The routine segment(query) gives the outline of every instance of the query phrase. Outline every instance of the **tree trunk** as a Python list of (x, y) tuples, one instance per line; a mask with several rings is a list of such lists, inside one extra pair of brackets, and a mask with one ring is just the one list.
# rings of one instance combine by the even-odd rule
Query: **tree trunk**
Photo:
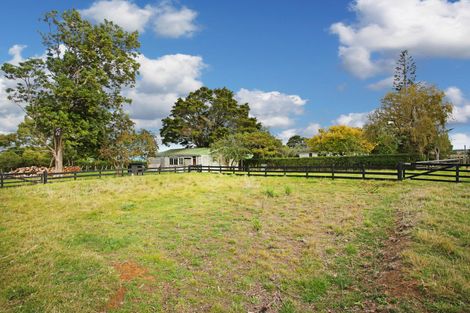
[(54, 135), (54, 164), (55, 162), (54, 171), (57, 172), (63, 172), (63, 150), (62, 133), (60, 128), (56, 128)]

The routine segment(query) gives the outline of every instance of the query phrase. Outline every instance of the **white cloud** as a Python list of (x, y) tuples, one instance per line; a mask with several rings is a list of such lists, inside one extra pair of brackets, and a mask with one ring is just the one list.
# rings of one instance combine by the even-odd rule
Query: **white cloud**
[(470, 119), (470, 101), (464, 97), (463, 93), (459, 88), (455, 87), (449, 87), (444, 91), (447, 97), (453, 105), (453, 111), (452, 116), (450, 120), (451, 123), (467, 123)]
[(344, 125), (352, 127), (362, 127), (367, 121), (368, 116), (371, 112), (365, 112), (361, 113), (356, 113), (342, 114), (334, 121), (333, 122), (340, 125)]
[(21, 54), (23, 50), (28, 46), (24, 45), (14, 44), (8, 51), (9, 55), (13, 56), (12, 57), (12, 59), (7, 62), (15, 65), (17, 65), (24, 60)]
[(451, 132), (450, 136), (450, 139), (453, 146), (453, 149), (464, 149), (464, 147), (465, 145), (468, 150), (470, 147), (470, 134), (462, 133), (457, 133), (453, 134)]
[(331, 25), (330, 31), (338, 35), (340, 43), (339, 54), (346, 69), (356, 76), (362, 78), (368, 78), (380, 73), (390, 71), (397, 52), (404, 49), (409, 49), (413, 55), (433, 57), (470, 58), (470, 1), (466, 0), (455, 1), (441, 0), (355, 0), (351, 7), (356, 14), (356, 23), (346, 24), (341, 22)]
[(101, 22), (105, 19), (112, 21), (128, 31), (138, 31), (142, 33), (151, 24), (155, 33), (159, 36), (173, 38), (192, 36), (200, 28), (194, 23), (198, 13), (184, 6), (178, 8), (170, 1), (165, 1), (156, 6), (147, 5), (141, 8), (136, 4), (127, 0), (100, 0), (94, 2), (89, 8), (79, 11), (83, 16), (95, 22)]
[(190, 92), (199, 88), (203, 85), (200, 79), (202, 71), (205, 67), (202, 57), (182, 54), (176, 54), (174, 55), (166, 55), (156, 59), (147, 58), (143, 55), (139, 56), (138, 60), (141, 65), (139, 78), (135, 88), (127, 91), (126, 96), (133, 100), (132, 105), (129, 106), (129, 112), (137, 127), (157, 129), (161, 126), (161, 119), (167, 116), (178, 97), (184, 97)]
[(316, 123), (311, 123), (305, 128), (293, 128), (287, 129), (281, 132), (276, 136), (280, 139), (281, 139), (284, 144), (288, 141), (289, 138), (295, 135), (298, 135), (309, 138), (314, 136), (314, 135), (318, 134), (319, 129), (321, 128), (320, 124)]
[(459, 88), (455, 87), (452, 86), (452, 87), (447, 88), (445, 92), (446, 95), (449, 99), (454, 105), (461, 105), (464, 103), (464, 99), (462, 91)]
[[(7, 79), (3, 76), (3, 72), (0, 72), (0, 133), (6, 133), (15, 132), (17, 128), (18, 124), (22, 122), (24, 118), (24, 112), (19, 106), (8, 99), (7, 88), (11, 88), (15, 86), (15, 82)], [(27, 47), (23, 45), (16, 44), (9, 48), (8, 52), (12, 58), (7, 62), (16, 65), (24, 60), (21, 54), (23, 50)]]
[(90, 8), (79, 11), (83, 16), (90, 19), (95, 22), (101, 22), (105, 19), (112, 21), (122, 27), (127, 31), (136, 31), (143, 32), (146, 25), (149, 20), (154, 13), (152, 7), (148, 6), (141, 8), (137, 5), (129, 1), (121, 0), (101, 0), (93, 3)]
[(166, 2), (158, 6), (156, 10), (154, 29), (157, 35), (164, 37), (176, 38), (184, 36), (189, 37), (193, 35), (200, 28), (194, 23), (197, 16), (197, 12), (184, 6), (178, 9)]
[(277, 137), (285, 144), (288, 140), (290, 138), (298, 133), (298, 129), (286, 129), (278, 134)]
[(303, 136), (307, 137), (311, 137), (317, 134), (318, 134), (319, 130), (321, 127), (321, 125), (317, 123), (311, 123), (304, 129), (303, 133), (302, 131)]
[(236, 97), (239, 102), (244, 103), (249, 103), (251, 114), (259, 120), (264, 126), (269, 127), (287, 128), (294, 123), (293, 116), (303, 114), (303, 106), (306, 104), (307, 100), (297, 95), (290, 95), (275, 91), (266, 92), (258, 90), (250, 90), (242, 88), (237, 92)]
[(388, 89), (392, 88), (393, 84), (394, 78), (395, 77), (391, 76), (381, 80), (370, 84), (366, 87), (372, 90), (377, 90)]
[(3, 77), (0, 72), (0, 133), (7, 133), (16, 131), (18, 125), (24, 118), (24, 113), (21, 108), (11, 101), (7, 99), (7, 94), (6, 89), (14, 86), (14, 82), (8, 80)]

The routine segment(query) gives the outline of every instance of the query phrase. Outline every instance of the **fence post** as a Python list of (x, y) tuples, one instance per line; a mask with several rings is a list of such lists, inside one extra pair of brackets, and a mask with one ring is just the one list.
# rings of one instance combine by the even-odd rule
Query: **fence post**
[(397, 169), (397, 178), (400, 182), (401, 181), (404, 179), (404, 165), (401, 161), (399, 164), (398, 162)]
[(284, 176), (286, 176), (286, 166), (283, 167), (284, 171)]
[(100, 168), (99, 173), (99, 178), (101, 178), (102, 170)]
[(47, 184), (48, 178), (48, 174), (47, 170), (43, 172), (43, 183), (46, 184)]
[(265, 176), (264, 174), (265, 178), (267, 175), (267, 166), (263, 169), (265, 169), (265, 174), (264, 172)]
[(365, 170), (365, 166), (363, 163), (361, 168), (362, 172), (362, 179), (365, 179), (366, 174)]
[(174, 167), (174, 171), (176, 174), (177, 171), (177, 167)]
[(249, 175), (250, 177), (250, 166), (247, 166), (248, 177)]
[(456, 182), (460, 182), (460, 165), (456, 165)]
[(74, 180), (78, 179), (77, 178), (77, 172), (74, 172)]
[(3, 188), (4, 186), (4, 180), (3, 171), (0, 171), (0, 188)]
[(306, 167), (305, 169), (306, 173), (306, 178), (309, 178), (309, 174), (308, 169), (310, 168)]
[(335, 166), (334, 163), (331, 167), (332, 175), (332, 179), (334, 179), (335, 171)]

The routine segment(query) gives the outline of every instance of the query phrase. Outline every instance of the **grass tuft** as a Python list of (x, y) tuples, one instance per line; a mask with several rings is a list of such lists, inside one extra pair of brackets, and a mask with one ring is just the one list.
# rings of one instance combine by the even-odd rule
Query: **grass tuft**
[(288, 185), (287, 184), (284, 188), (284, 191), (285, 195), (289, 196), (290, 195), (292, 194), (292, 188)]
[(260, 222), (259, 218), (253, 218), (252, 221), (251, 220), (253, 230), (257, 232), (261, 231), (262, 227), (261, 220)]
[(276, 196), (276, 194), (273, 188), (270, 187), (268, 188), (264, 191), (264, 194), (268, 197), (272, 198)]

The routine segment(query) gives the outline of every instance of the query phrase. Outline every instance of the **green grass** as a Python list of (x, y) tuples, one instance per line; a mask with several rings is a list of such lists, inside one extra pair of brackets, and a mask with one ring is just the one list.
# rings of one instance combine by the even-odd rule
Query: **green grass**
[[(470, 199), (468, 185), (411, 181), (389, 182), (283, 177), (249, 177), (213, 174), (191, 173), (153, 175), (81, 180), (0, 190), (0, 312), (258, 312), (264, 307), (273, 312), (360, 312), (371, 308), (391, 312), (470, 312)], [(400, 277), (413, 286), (414, 294), (400, 293), (399, 282), (391, 280), (389, 286), (383, 284), (381, 276), (391, 265), (381, 261), (392, 248), (390, 239), (398, 232), (404, 236), (397, 242), (405, 242), (399, 249)]]

